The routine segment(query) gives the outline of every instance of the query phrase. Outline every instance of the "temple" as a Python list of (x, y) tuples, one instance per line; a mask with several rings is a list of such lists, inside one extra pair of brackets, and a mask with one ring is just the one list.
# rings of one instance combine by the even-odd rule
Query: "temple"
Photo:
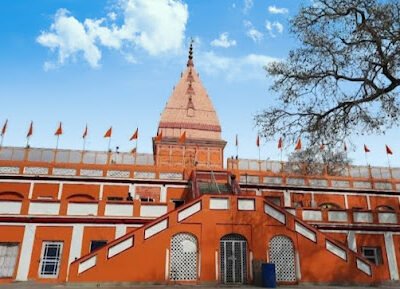
[(221, 128), (217, 114), (196, 70), (191, 45), (186, 68), (172, 92), (160, 119), (153, 141), (153, 154), (10, 147), (0, 147), (0, 283), (18, 281), (92, 283), (111, 282), (175, 284), (260, 284), (261, 263), (275, 264), (276, 281), (280, 284), (320, 283), (325, 284), (372, 284), (388, 282), (399, 282), (400, 258), (400, 168), (369, 167), (316, 164), (311, 171), (304, 164), (238, 159), (224, 159), (225, 142), (221, 137)]

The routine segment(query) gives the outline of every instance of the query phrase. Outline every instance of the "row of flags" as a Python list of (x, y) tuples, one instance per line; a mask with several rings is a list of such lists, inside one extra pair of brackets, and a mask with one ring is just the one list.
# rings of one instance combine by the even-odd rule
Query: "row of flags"
[[(301, 138), (298, 138), (294, 148), (295, 151), (298, 151), (302, 149), (302, 143)], [(283, 139), (281, 136), (278, 141), (277, 147), (279, 150), (283, 150)], [(393, 151), (392, 150), (389, 146), (385, 144), (385, 148), (386, 154), (391, 155), (393, 155)], [(261, 136), (257, 135), (256, 141), (256, 145), (259, 149), (260, 147), (260, 137)], [(364, 144), (364, 152), (367, 153), (371, 152), (371, 151), (368, 146)], [(236, 134), (235, 143), (235, 145), (238, 149), (239, 144), (238, 135)], [(343, 149), (346, 153), (347, 151), (347, 147), (346, 143), (343, 143)], [(322, 152), (325, 148), (325, 145), (323, 144), (320, 145), (320, 149)]]
[[(63, 134), (62, 123), (61, 121), (54, 134), (57, 138)], [(298, 138), (294, 148), (295, 151), (298, 151), (302, 149), (302, 143), (301, 138)], [(33, 134), (33, 122), (32, 120), (28, 129), (26, 137), (29, 139)], [(6, 120), (2, 128), (0, 135), (3, 138), (6, 133), (8, 124), (8, 120)], [(139, 134), (139, 130), (137, 127), (132, 135), (129, 140), (138, 140)], [(104, 138), (112, 138), (112, 126), (104, 133)], [(184, 131), (179, 138), (179, 143), (186, 143), (186, 131)], [(283, 139), (281, 136), (278, 141), (277, 148), (282, 151), (283, 149)], [(387, 145), (385, 145), (385, 150), (387, 155), (393, 155), (392, 149)], [(84, 140), (88, 135), (88, 126), (86, 125), (83, 132), (82, 137)], [(163, 137), (161, 130), (154, 139), (157, 141), (161, 141)], [(256, 144), (257, 147), (260, 148), (260, 137), (261, 136), (257, 135)], [(239, 141), (238, 136), (236, 133), (235, 144), (237, 149), (239, 145)], [(368, 146), (364, 144), (364, 152), (367, 153), (371, 152)], [(347, 152), (347, 146), (345, 142), (343, 145), (343, 149)], [(325, 146), (321, 143), (320, 148), (321, 151), (325, 149)]]
[[(56, 136), (60, 136), (63, 134), (62, 123), (60, 122), (54, 134)], [(33, 122), (31, 122), (26, 135), (27, 139), (33, 135)], [(139, 136), (139, 130), (137, 127), (136, 129), (132, 135), (129, 140), (131, 141), (133, 140), (137, 140)], [(8, 120), (6, 120), (2, 128), (0, 136), (4, 136), (5, 135), (7, 130)], [(111, 127), (104, 133), (104, 138), (111, 138), (112, 136), (112, 127)], [(179, 142), (182, 143), (186, 142), (186, 131), (184, 131), (179, 138)], [(82, 138), (86, 138), (88, 135), (88, 126), (86, 125), (82, 135)], [(163, 136), (161, 131), (160, 133), (158, 133), (155, 139), (158, 141), (162, 141)]]
[[(60, 122), (54, 134), (56, 136), (61, 136), (63, 133), (62, 122)], [(8, 120), (7, 119), (3, 125), (0, 135), (2, 138), (6, 133), (8, 124)], [(33, 122), (31, 122), (26, 135), (27, 139), (33, 135)], [(129, 140), (137, 140), (139, 135), (139, 132), (137, 127), (136, 129), (132, 135)], [(112, 127), (111, 127), (104, 133), (104, 138), (111, 138), (112, 136)], [(88, 126), (86, 125), (83, 132), (82, 137), (83, 138), (85, 139), (88, 135)]]

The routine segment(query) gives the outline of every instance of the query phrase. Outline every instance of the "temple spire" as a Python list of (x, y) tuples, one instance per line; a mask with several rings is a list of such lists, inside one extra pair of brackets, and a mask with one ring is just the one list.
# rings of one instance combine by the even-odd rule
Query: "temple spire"
[(193, 59), (193, 45), (194, 41), (195, 40), (191, 39), (189, 50), (188, 60), (187, 65), (187, 67), (192, 67), (194, 66)]

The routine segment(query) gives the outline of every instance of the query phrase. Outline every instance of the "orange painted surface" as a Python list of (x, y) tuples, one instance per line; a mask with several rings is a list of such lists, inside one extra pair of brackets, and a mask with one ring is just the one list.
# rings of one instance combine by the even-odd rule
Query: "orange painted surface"
[[(69, 255), (69, 250), (71, 243), (72, 231), (72, 227), (60, 227), (38, 226), (36, 229), (35, 239), (32, 254), (28, 276), (28, 279), (37, 281), (46, 282), (62, 282), (66, 280), (67, 272), (68, 259)], [(40, 278), (39, 274), (39, 270), (42, 248), (42, 244), (46, 241), (58, 241), (63, 242), (63, 246), (60, 266), (59, 273), (57, 278)]]
[(347, 234), (345, 233), (338, 233), (326, 232), (325, 234), (335, 240), (336, 240), (341, 243), (347, 246)]
[(338, 205), (341, 208), (345, 208), (345, 202), (344, 197), (343, 195), (331, 194), (314, 194), (314, 199), (318, 207), (323, 204), (330, 203)]
[(92, 199), (93, 200), (98, 200), (99, 196), (100, 186), (98, 185), (84, 184), (64, 184), (63, 188), (62, 197), (63, 199), (67, 199), (75, 201), (87, 201)]
[[(210, 198), (205, 196), (201, 198), (203, 210), (181, 222), (177, 220), (177, 211), (170, 212), (167, 216), (169, 228), (144, 241), (144, 232), (151, 224), (130, 233), (93, 254), (76, 261), (71, 266), (70, 282), (87, 281), (147, 281), (167, 283), (169, 282), (165, 275), (169, 265), (165, 263), (169, 254), (171, 238), (177, 233), (183, 232), (193, 234), (199, 242), (199, 248), (201, 255), (201, 278), (197, 281), (218, 283), (215, 268), (220, 266), (218, 258), (214, 257), (219, 253), (220, 239), (225, 235), (233, 233), (241, 234), (247, 241), (248, 245), (247, 255), (252, 252), (254, 260), (266, 260), (269, 240), (275, 235), (284, 235), (293, 240), (294, 246), (300, 257), (302, 277), (303, 282), (337, 282), (338, 278), (344, 282), (374, 283), (375, 277), (370, 277), (355, 268), (355, 255), (348, 250), (348, 260), (344, 261), (325, 249), (325, 235), (317, 232), (317, 244), (311, 241), (293, 231), (294, 217), (286, 213), (287, 225), (283, 225), (263, 212), (264, 201), (262, 197), (256, 197), (256, 211), (237, 211), (237, 198), (233, 197), (229, 198), (230, 210), (208, 210)], [(107, 258), (107, 249), (132, 236), (134, 237), (134, 246), (111, 258)], [(78, 264), (93, 255), (97, 255), (97, 264), (92, 268), (77, 275)], [(143, 262), (143, 260), (151, 260), (151, 262)], [(249, 270), (249, 262), (246, 266)]]
[(110, 197), (119, 197), (123, 199), (124, 200), (126, 200), (127, 196), (128, 196), (129, 186), (127, 185), (122, 186), (104, 185), (103, 192), (103, 200), (107, 200)]
[(400, 210), (399, 198), (397, 197), (386, 197), (370, 196), (370, 200), (371, 208), (372, 210), (376, 210), (379, 206), (388, 206), (398, 211)]
[(365, 196), (361, 196), (349, 195), (347, 196), (348, 200), (348, 207), (349, 209), (356, 208), (368, 209), (367, 200)]
[(359, 253), (360, 252), (361, 252), (362, 247), (379, 247), (381, 251), (382, 263), (383, 264), (377, 265), (375, 270), (377, 278), (380, 280), (388, 280), (390, 277), (388, 267), (388, 262), (386, 253), (386, 249), (384, 240), (384, 236), (380, 234), (356, 234), (357, 248)]
[(26, 198), (28, 197), (29, 193), (30, 184), (28, 183), (22, 183), (8, 182), (0, 183), (0, 193), (11, 192), (16, 192), (20, 194)]
[(84, 229), (83, 236), (81, 252), (81, 256), (85, 255), (90, 253), (90, 249), (91, 241), (95, 240), (97, 241), (101, 240), (109, 242), (115, 239), (115, 227), (105, 227), (101, 226), (95, 227), (86, 226)]
[(172, 199), (176, 199), (178, 200), (183, 199), (185, 195), (189, 192), (189, 189), (183, 188), (178, 188), (168, 187), (167, 190), (167, 203), (171, 201)]
[(50, 199), (56, 200), (58, 196), (59, 184), (57, 184), (51, 183), (53, 184), (46, 183), (35, 183), (33, 189), (32, 199), (37, 199), (41, 197), (48, 198), (52, 198)]

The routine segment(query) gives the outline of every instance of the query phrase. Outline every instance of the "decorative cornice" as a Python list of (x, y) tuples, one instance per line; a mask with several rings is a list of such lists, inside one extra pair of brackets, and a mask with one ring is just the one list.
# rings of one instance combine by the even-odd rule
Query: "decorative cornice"
[(199, 130), (208, 131), (221, 132), (221, 128), (219, 125), (215, 125), (199, 124), (193, 123), (175, 122), (160, 122), (159, 127), (160, 128), (168, 128), (187, 129), (195, 129)]

